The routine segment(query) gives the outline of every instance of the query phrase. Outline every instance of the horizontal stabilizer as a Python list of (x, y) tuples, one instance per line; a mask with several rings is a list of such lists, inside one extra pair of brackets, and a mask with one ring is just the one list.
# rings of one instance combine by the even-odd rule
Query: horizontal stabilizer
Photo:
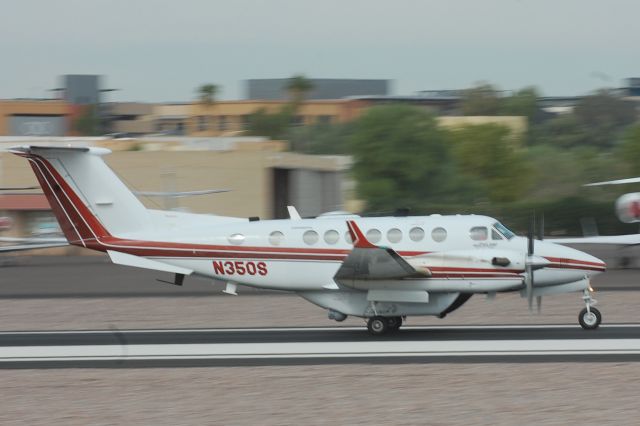
[(6, 253), (20, 251), (24, 251), (38, 249), (42, 249), (68, 246), (68, 242), (60, 243), (53, 243), (31, 244), (24, 244), (14, 245), (0, 246), (0, 253)]
[(110, 250), (107, 251), (110, 257), (112, 262), (116, 264), (160, 271), (184, 275), (192, 275), (193, 270), (175, 266), (142, 257)]

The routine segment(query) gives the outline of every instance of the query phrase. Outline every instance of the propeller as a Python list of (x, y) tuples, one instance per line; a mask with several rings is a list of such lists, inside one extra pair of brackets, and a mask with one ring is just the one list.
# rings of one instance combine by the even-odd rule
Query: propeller
[[(544, 214), (541, 214), (538, 223), (538, 227), (536, 227), (536, 216), (534, 212), (529, 223), (529, 227), (527, 237), (527, 254), (525, 264), (525, 286), (529, 310), (533, 311), (533, 298), (534, 276), (534, 270), (543, 266), (538, 264), (537, 265), (534, 250), (535, 245), (534, 234), (537, 230), (537, 239), (542, 241), (544, 238)], [(538, 314), (541, 310), (542, 300), (542, 296), (536, 296), (536, 306)]]
[(533, 299), (533, 289), (534, 281), (533, 266), (534, 244), (535, 214), (531, 219), (529, 225), (527, 237), (527, 255), (525, 263), (525, 284), (526, 292), (528, 303), (529, 310), (532, 311)]

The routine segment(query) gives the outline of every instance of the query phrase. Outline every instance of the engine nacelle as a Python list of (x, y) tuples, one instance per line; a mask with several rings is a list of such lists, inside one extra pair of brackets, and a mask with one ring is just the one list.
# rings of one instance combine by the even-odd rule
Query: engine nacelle
[(617, 216), (619, 220), (625, 223), (631, 223), (640, 222), (640, 193), (628, 193), (621, 196), (616, 200), (615, 207)]
[(335, 311), (330, 309), (328, 312), (328, 318), (335, 321), (340, 322), (344, 321), (347, 317), (348, 316), (340, 312)]

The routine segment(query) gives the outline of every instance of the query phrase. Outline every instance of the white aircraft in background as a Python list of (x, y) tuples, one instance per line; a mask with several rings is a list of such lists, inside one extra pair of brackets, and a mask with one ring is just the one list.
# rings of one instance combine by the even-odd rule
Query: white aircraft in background
[[(68, 245), (66, 238), (40, 237), (0, 237), (0, 253), (5, 253), (38, 249), (57, 247), (65, 246)], [(36, 189), (36, 187), (22, 187), (18, 188), (0, 188), (0, 191), (18, 191)], [(10, 217), (0, 217), (0, 224), (4, 220), (11, 222)]]
[(226, 293), (236, 294), (236, 285), (290, 291), (327, 310), (330, 319), (341, 321), (350, 315), (367, 319), (369, 332), (375, 335), (398, 329), (407, 316), (418, 315), (444, 316), (460, 307), (474, 294), (494, 295), (498, 292), (519, 292), (528, 299), (530, 310), (534, 296), (539, 306), (543, 295), (582, 291), (585, 308), (579, 313), (579, 322), (584, 329), (596, 329), (601, 321), (601, 314), (594, 306), (589, 278), (605, 270), (605, 262), (577, 250), (547, 242), (517, 236), (491, 217), (473, 215), (365, 218), (349, 215), (303, 219), (291, 208), (292, 218), (283, 220), (260, 220), (147, 209), (100, 158), (111, 151), (103, 148), (21, 146), (10, 151), (28, 160), (70, 244), (108, 253), (113, 263), (156, 270), (176, 274), (172, 284), (182, 285), (185, 276), (196, 275), (227, 281)]
[[(602, 244), (627, 246), (640, 245), (640, 234), (624, 234), (626, 235), (598, 236), (553, 239), (554, 242), (562, 244)], [(624, 223), (640, 223), (640, 192), (634, 193), (625, 193), (616, 200), (615, 205), (615, 211), (619, 220)], [(640, 177), (631, 178), (591, 183), (582, 185), (588, 187), (640, 183)]]
[(68, 246), (69, 244), (66, 238), (24, 238), (0, 237), (0, 243), (4, 243), (0, 247), (0, 253), (5, 253), (38, 249)]

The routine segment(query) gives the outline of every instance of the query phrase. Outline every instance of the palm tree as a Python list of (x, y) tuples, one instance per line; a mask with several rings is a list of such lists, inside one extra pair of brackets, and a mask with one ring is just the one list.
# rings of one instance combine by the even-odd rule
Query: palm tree
[(302, 74), (298, 74), (291, 77), (285, 86), (290, 95), (292, 104), (297, 105), (301, 103), (304, 99), (307, 93), (313, 89), (313, 83)]
[(199, 95), (200, 102), (208, 106), (213, 104), (216, 96), (219, 90), (218, 86), (214, 84), (204, 84), (199, 87), (197, 91)]

